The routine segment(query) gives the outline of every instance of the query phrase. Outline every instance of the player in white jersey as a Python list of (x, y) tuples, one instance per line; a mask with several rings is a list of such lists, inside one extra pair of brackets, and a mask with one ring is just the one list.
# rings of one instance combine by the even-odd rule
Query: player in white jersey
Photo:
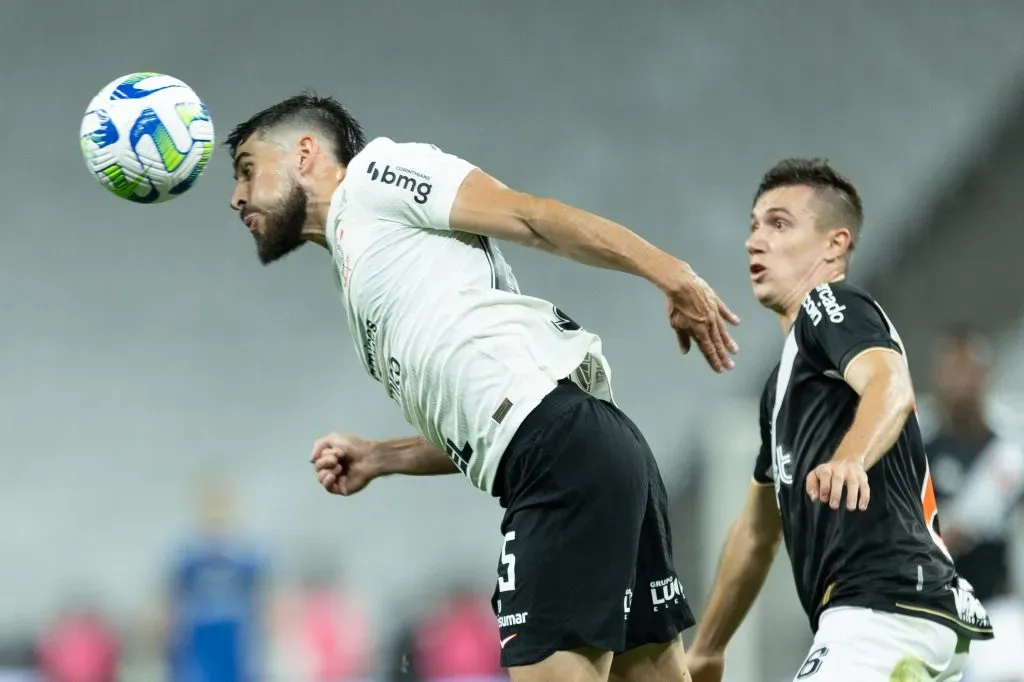
[(477, 487), (497, 497), (506, 511), (502, 524), (504, 540), (493, 604), (499, 627), (503, 663), (516, 680), (688, 680), (680, 633), (694, 621), (673, 568), (665, 491), (653, 454), (634, 424), (613, 404), (609, 369), (598, 338), (547, 301), (523, 295), (492, 237), (541, 248), (598, 267), (620, 270), (648, 278), (668, 296), (670, 321), (685, 351), (695, 341), (716, 372), (730, 369), (735, 348), (724, 323), (738, 321), (690, 268), (617, 224), (551, 200), (540, 200), (509, 189), (469, 163), (429, 145), (378, 138), (365, 145), (360, 125), (335, 100), (302, 94), (268, 108), (237, 127), (229, 137), (237, 181), (230, 202), (255, 237), (259, 257), (266, 265), (311, 240), (330, 250), (351, 333), (365, 368), (397, 403), (421, 437), (374, 443), (335, 433), (315, 443), (312, 459), (320, 481), (331, 493), (355, 494), (377, 476), (394, 473), (418, 475), (462, 472)]

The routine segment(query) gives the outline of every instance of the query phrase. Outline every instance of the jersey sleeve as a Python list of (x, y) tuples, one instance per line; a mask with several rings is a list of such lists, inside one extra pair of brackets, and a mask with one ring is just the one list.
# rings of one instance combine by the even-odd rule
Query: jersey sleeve
[(837, 372), (843, 379), (849, 365), (856, 357), (869, 350), (882, 348), (902, 353), (902, 348), (881, 311), (869, 297), (855, 288), (839, 282), (822, 284), (811, 291), (804, 300), (796, 321), (796, 331), (798, 344), (825, 373)]
[(774, 479), (772, 464), (772, 448), (770, 419), (769, 392), (770, 380), (763, 391), (760, 403), (759, 415), (760, 431), (760, 447), (752, 477), (755, 484), (762, 485), (773, 485)]
[(421, 143), (397, 143), (385, 138), (378, 138), (370, 143), (350, 164), (345, 184), (349, 186), (349, 200), (358, 202), (378, 219), (415, 227), (449, 230), (451, 210), (462, 183), (475, 166), (460, 157), (446, 153), (433, 145)]

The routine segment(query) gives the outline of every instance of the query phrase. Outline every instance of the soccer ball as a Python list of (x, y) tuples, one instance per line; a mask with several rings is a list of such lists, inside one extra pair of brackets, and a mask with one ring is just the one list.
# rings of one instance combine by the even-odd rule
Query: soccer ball
[(181, 195), (194, 185), (203, 172), (213, 152), (214, 140), (213, 123), (203, 103), (195, 92), (181, 80), (162, 74), (144, 72), (127, 75), (108, 84), (90, 102), (81, 124), (81, 148), (88, 168), (109, 191), (122, 198), (139, 203), (158, 203)]

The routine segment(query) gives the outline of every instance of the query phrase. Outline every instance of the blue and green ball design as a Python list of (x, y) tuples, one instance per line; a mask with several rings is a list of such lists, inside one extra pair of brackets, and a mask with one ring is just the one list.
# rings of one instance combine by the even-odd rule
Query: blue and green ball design
[(180, 80), (159, 73), (139, 72), (117, 79), (106, 86), (90, 103), (81, 125), (81, 147), (88, 167), (108, 190), (120, 197), (138, 203), (158, 203), (181, 195), (193, 186), (205, 169), (213, 152), (214, 140), (213, 123), (205, 106), (193, 90)]

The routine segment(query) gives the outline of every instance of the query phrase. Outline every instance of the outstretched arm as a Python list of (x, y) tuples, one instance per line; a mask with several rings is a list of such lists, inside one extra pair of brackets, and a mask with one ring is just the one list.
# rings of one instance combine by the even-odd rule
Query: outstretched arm
[(399, 474), (419, 476), (442, 475), (459, 473), (458, 469), (446, 452), (431, 444), (421, 437), (410, 437), (398, 439), (371, 442), (371, 459), (374, 463), (377, 476)]
[(584, 264), (631, 273), (654, 283), (669, 299), (669, 319), (684, 354), (695, 341), (713, 369), (718, 372), (734, 367), (730, 355), (739, 351), (725, 325), (740, 322), (705, 281), (695, 274), (687, 263), (663, 251), (617, 223), (551, 199), (542, 199), (511, 189), (467, 161), (426, 144), (414, 143), (397, 144), (381, 140), (372, 142), (349, 167), (345, 180), (351, 197), (358, 196), (361, 207), (383, 220), (423, 229), (451, 230), (509, 241), (559, 254)]
[(750, 486), (744, 509), (731, 528), (720, 557), (719, 564), (707, 606), (699, 624), (691, 650), (691, 655), (697, 657), (722, 657), (726, 646), (745, 617), (764, 584), (781, 540), (781, 524), (772, 486), (753, 481)]
[(510, 189), (491, 176), (476, 168), (466, 176), (456, 196), (450, 215), (451, 229), (492, 237), (551, 252), (590, 266), (621, 271), (645, 278), (667, 293), (681, 286), (689, 268), (683, 261), (659, 249), (628, 229), (612, 221), (552, 199), (543, 199)]
[(349, 496), (360, 491), (376, 478), (392, 474), (400, 474), (420, 476), (439, 475), (458, 473), (458, 469), (445, 452), (435, 447), (420, 437), (414, 437), (381, 441), (368, 441), (349, 434), (332, 433), (315, 442), (310, 458), (320, 483), (330, 493)]
[(739, 349), (726, 328), (726, 322), (738, 325), (739, 319), (687, 263), (663, 251), (630, 230), (610, 220), (552, 199), (543, 199), (513, 190), (479, 169), (473, 169), (466, 176), (454, 198), (448, 221), (451, 229), (509, 241), (551, 252), (587, 265), (629, 273), (650, 281), (669, 298), (669, 316), (683, 353), (687, 352), (694, 340), (714, 370), (719, 372), (734, 367), (730, 355)]

